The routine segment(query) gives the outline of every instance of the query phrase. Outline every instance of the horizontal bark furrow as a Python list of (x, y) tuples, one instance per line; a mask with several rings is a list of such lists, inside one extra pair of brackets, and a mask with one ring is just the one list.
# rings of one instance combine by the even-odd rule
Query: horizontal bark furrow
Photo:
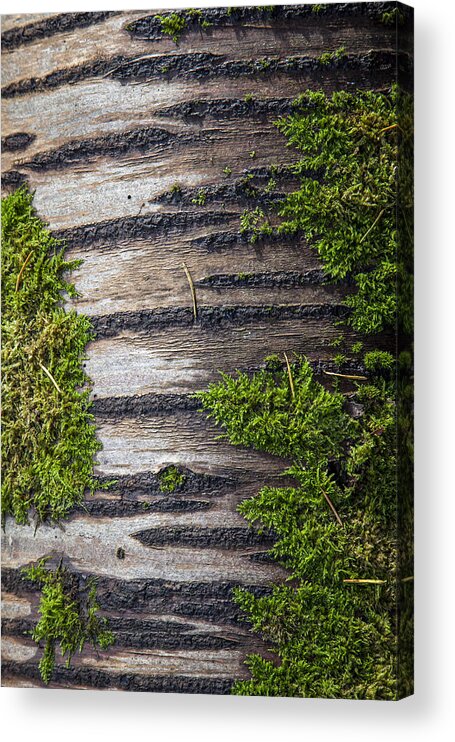
[(275, 98), (259, 99), (253, 96), (251, 99), (227, 98), (194, 100), (190, 100), (160, 109), (156, 111), (156, 116), (166, 118), (180, 118), (189, 122), (198, 122), (207, 118), (219, 121), (242, 119), (246, 117), (250, 120), (263, 120), (272, 117), (277, 117), (291, 113), (294, 109), (293, 104), (294, 98)]
[(220, 288), (225, 287), (243, 286), (275, 288), (280, 287), (290, 287), (316, 285), (327, 283), (327, 277), (322, 269), (315, 269), (304, 273), (300, 273), (296, 271), (289, 271), (269, 272), (245, 274), (246, 273), (228, 274), (219, 274), (211, 275), (194, 282), (196, 286), (207, 286)]
[[(225, 678), (166, 675), (151, 676), (109, 672), (95, 668), (77, 666), (68, 668), (60, 665), (55, 668), (52, 683), (52, 687), (79, 687), (97, 689), (115, 689), (133, 692), (180, 693), (201, 693), (213, 695), (228, 694), (234, 681)], [(2, 675), (5, 679), (17, 677), (40, 681), (38, 663), (27, 662), (3, 661), (2, 666)], [(44, 685), (41, 681), (40, 686)]]
[(165, 415), (177, 413), (180, 411), (188, 412), (197, 410), (201, 408), (200, 402), (196, 399), (188, 395), (166, 394), (148, 394), (144, 395), (137, 395), (112, 398), (94, 398), (91, 411), (99, 418), (108, 419), (115, 419), (124, 416), (130, 416), (139, 417), (145, 415)]
[(99, 23), (116, 14), (116, 11), (103, 11), (99, 12), (87, 12), (54, 14), (50, 14), (44, 19), (9, 29), (1, 34), (1, 45), (3, 51), (9, 51), (43, 38), (47, 38), (65, 32)]
[(2, 189), (14, 189), (18, 188), (27, 182), (27, 176), (24, 174), (16, 170), (10, 170), (1, 174), (1, 185)]
[(21, 151), (25, 149), (34, 141), (36, 137), (34, 134), (30, 134), (26, 132), (16, 132), (1, 138), (1, 145), (2, 151), (14, 152), (15, 151)]
[[(188, 140), (188, 137), (175, 135), (164, 129), (148, 127), (135, 129), (117, 134), (111, 134), (101, 137), (72, 140), (61, 147), (46, 152), (38, 153), (30, 160), (21, 163), (22, 168), (44, 171), (70, 167), (74, 163), (78, 163), (102, 156), (115, 158), (133, 151), (142, 152), (152, 147), (157, 147), (161, 150), (168, 147), (176, 147), (180, 142)], [(197, 137), (193, 136), (191, 142)]]
[[(232, 636), (224, 636), (216, 633), (216, 626), (212, 632), (199, 629), (196, 623), (180, 623), (175, 621), (151, 620), (143, 617), (131, 618), (108, 616), (109, 627), (115, 634), (115, 648), (178, 650), (218, 650), (251, 646), (251, 639), (246, 633), (232, 632)], [(12, 637), (29, 639), (37, 622), (30, 618), (6, 619), (2, 621), (2, 635)]]
[[(183, 482), (176, 485), (175, 493), (183, 493), (187, 495), (203, 494), (204, 496), (227, 493), (235, 484), (235, 480), (226, 477), (194, 472), (188, 469), (180, 469), (185, 477)], [(156, 473), (148, 471), (140, 473), (116, 476), (114, 483), (109, 486), (109, 493), (128, 493), (128, 496), (162, 495), (160, 476)], [(101, 482), (106, 483), (110, 481), (110, 477), (97, 477)]]
[(183, 213), (164, 213), (140, 215), (87, 224), (71, 229), (55, 231), (54, 236), (58, 239), (63, 239), (69, 247), (105, 244), (109, 244), (131, 240), (146, 240), (157, 234), (179, 233), (180, 235), (190, 229), (204, 226), (219, 225), (238, 217), (237, 213), (206, 211), (202, 210)]
[(131, 534), (138, 541), (148, 547), (154, 547), (172, 545), (182, 548), (188, 547), (230, 549), (244, 549), (250, 547), (260, 547), (264, 549), (271, 547), (275, 541), (274, 535), (269, 530), (261, 533), (250, 527), (225, 528), (221, 527), (215, 528), (204, 528), (188, 526), (168, 527), (147, 529)]
[[(316, 81), (321, 82), (331, 73), (336, 75), (338, 85), (352, 85), (374, 87), (390, 84), (395, 75), (397, 56), (394, 50), (368, 51), (361, 55), (346, 55), (341, 59), (334, 59), (329, 65), (321, 63), (316, 57), (294, 56), (286, 59), (270, 58), (265, 66), (261, 60), (231, 60), (209, 52), (184, 54), (171, 54), (159, 56), (144, 56), (138, 59), (118, 56), (113, 59), (101, 59), (64, 69), (57, 70), (41, 78), (24, 79), (6, 85), (1, 91), (4, 99), (32, 93), (37, 93), (94, 78), (110, 76), (124, 83), (133, 81), (159, 79), (197, 80), (227, 79), (256, 76), (258, 81), (281, 75), (296, 77), (309, 74)], [(410, 68), (411, 62), (408, 55), (402, 53), (398, 58), (399, 67), (405, 72)]]
[[(289, 23), (307, 29), (309, 24), (320, 27), (334, 18), (338, 24), (345, 19), (359, 18), (367, 19), (372, 22), (380, 21), (382, 14), (395, 8), (395, 3), (391, 2), (355, 3), (344, 3), (322, 4), (318, 6), (311, 4), (296, 5), (219, 8), (202, 8), (200, 17), (194, 19), (183, 11), (189, 25), (187, 32), (200, 32), (199, 20), (204, 20), (214, 28), (221, 26), (232, 26), (242, 30), (250, 24), (265, 23), (278, 30), (282, 26), (289, 29)], [(131, 36), (152, 41), (160, 40), (163, 36), (160, 14), (154, 13), (143, 17), (127, 24), (126, 29)], [(166, 17), (170, 15), (172, 11), (162, 14)]]
[[(244, 616), (233, 600), (233, 589), (239, 586), (237, 582), (222, 581), (200, 582), (196, 581), (178, 582), (166, 579), (141, 579), (123, 580), (100, 576), (97, 580), (97, 600), (103, 611), (121, 614), (128, 611), (134, 614), (160, 615), (171, 614), (187, 619), (207, 619), (214, 624), (245, 624)], [(2, 590), (20, 596), (33, 594), (35, 590), (33, 584), (25, 580), (18, 569), (3, 567), (2, 572)], [(255, 585), (247, 582), (243, 587), (259, 597), (270, 594), (271, 588), (265, 585)]]
[[(197, 324), (202, 328), (226, 327), (232, 325), (243, 325), (266, 320), (338, 319), (347, 315), (347, 308), (341, 305), (317, 305), (313, 306), (291, 305), (275, 305), (270, 306), (248, 306), (198, 307)], [(124, 331), (139, 331), (145, 333), (168, 327), (191, 327), (195, 322), (192, 308), (174, 307), (169, 309), (146, 310), (135, 312), (125, 312), (104, 316), (92, 317), (92, 324), (97, 339), (104, 339), (115, 336)]]
[(115, 500), (86, 500), (83, 506), (75, 509), (75, 512), (85, 512), (92, 517), (109, 518), (118, 518), (122, 517), (135, 516), (141, 513), (151, 512), (162, 513), (192, 513), (206, 511), (212, 507), (212, 503), (206, 500), (187, 499), (172, 497), (163, 497), (162, 499), (150, 501), (151, 500), (133, 500), (129, 499)]

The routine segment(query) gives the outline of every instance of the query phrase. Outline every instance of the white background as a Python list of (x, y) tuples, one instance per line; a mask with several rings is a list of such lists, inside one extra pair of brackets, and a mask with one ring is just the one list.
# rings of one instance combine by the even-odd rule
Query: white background
[[(452, 255), (455, 250), (455, 165), (453, 156), (455, 121), (455, 44), (453, 0), (414, 0), (415, 13), (416, 133), (416, 342), (417, 443), (416, 450), (416, 695), (398, 703), (138, 694), (116, 692), (10, 689), (0, 689), (1, 727), (6, 739), (54, 742), (58, 740), (130, 742), (131, 737), (149, 742), (157, 740), (191, 740), (275, 741), (361, 742), (442, 742), (455, 739), (455, 724), (452, 711), (455, 706), (454, 601), (455, 584), (452, 545), (455, 539), (454, 480), (455, 457), (454, 414), (455, 367), (453, 298), (455, 289)], [(8, 0), (2, 4), (2, 13), (89, 10), (251, 4), (255, 1), (195, 2), (108, 0), (63, 2)]]

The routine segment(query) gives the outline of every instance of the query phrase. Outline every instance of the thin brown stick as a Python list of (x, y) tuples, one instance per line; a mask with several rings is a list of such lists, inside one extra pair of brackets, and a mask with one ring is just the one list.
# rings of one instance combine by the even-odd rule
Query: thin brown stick
[(344, 583), (359, 584), (385, 584), (386, 582), (385, 580), (369, 579), (344, 579), (343, 581)]
[(17, 292), (19, 288), (20, 282), (24, 271), (33, 254), (33, 249), (28, 255), (25, 260), (23, 264), (17, 277), (16, 285), (15, 290)]
[(334, 372), (324, 370), (323, 373), (330, 376), (334, 376), (348, 379), (357, 380), (367, 380), (367, 376), (357, 375), (352, 375)]
[(197, 320), (198, 313), (196, 295), (195, 287), (190, 273), (185, 263), (183, 261), (182, 265), (190, 287), (192, 299), (193, 307), (193, 312), (195, 320)]
[(284, 351), (284, 357), (286, 362), (287, 370), (289, 381), (291, 392), (292, 398), (295, 399), (295, 392), (294, 383), (292, 375), (292, 373), (289, 361), (286, 353)]
[(378, 132), (379, 135), (388, 131), (397, 128), (401, 128), (398, 123), (395, 123), (391, 125), (386, 127), (385, 127)]
[(370, 233), (374, 228), (384, 213), (386, 209), (382, 209), (370, 227), (360, 240), (360, 244), (364, 243), (363, 242)]
[(401, 581), (402, 582), (409, 582), (414, 581), (414, 576), (407, 576), (409, 577), (402, 578)]
[(337, 512), (331, 500), (325, 491), (322, 491), (323, 495), (332, 511), (337, 521), (342, 528), (343, 524), (340, 517)]
[(41, 368), (49, 378), (59, 393), (63, 393), (54, 378), (50, 372), (44, 365), (39, 362), (39, 365)]

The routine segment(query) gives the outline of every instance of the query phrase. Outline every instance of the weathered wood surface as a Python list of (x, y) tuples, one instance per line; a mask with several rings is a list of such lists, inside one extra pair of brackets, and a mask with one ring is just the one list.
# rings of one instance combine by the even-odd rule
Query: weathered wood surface
[[(295, 157), (272, 123), (289, 108), (291, 99), (307, 88), (326, 90), (385, 87), (395, 78), (395, 29), (352, 9), (338, 15), (315, 15), (295, 20), (260, 21), (185, 34), (177, 47), (168, 37), (154, 40), (128, 34), (125, 25), (148, 15), (144, 12), (3, 17), (2, 172), (6, 189), (26, 180), (35, 191), (36, 210), (68, 244), (68, 257), (85, 260), (73, 276), (81, 296), (73, 305), (93, 318), (97, 337), (88, 350), (87, 369), (93, 381), (94, 412), (103, 449), (98, 456), (97, 474), (119, 479), (111, 492), (97, 493), (61, 527), (18, 527), (8, 519), (3, 537), (3, 684), (39, 686), (37, 649), (27, 634), (36, 619), (37, 598), (20, 580), (18, 568), (48, 553), (62, 556), (73, 571), (98, 576), (100, 603), (117, 635), (116, 647), (98, 657), (88, 649), (67, 668), (59, 661), (55, 686), (228, 693), (233, 679), (248, 675), (242, 661), (248, 653), (264, 648), (243, 623), (231, 598), (232, 586), (242, 584), (261, 591), (284, 574), (263, 556), (270, 542), (249, 529), (235, 509), (240, 500), (255, 493), (261, 481), (274, 482), (284, 462), (216, 440), (216, 429), (198, 410), (190, 395), (217, 378), (218, 370), (255, 369), (269, 353), (302, 352), (318, 365), (334, 355), (329, 343), (340, 332), (335, 323), (346, 287), (324, 286), (315, 253), (301, 240), (248, 244), (239, 234), (239, 215), (252, 203), (241, 186), (245, 172), (254, 169), (256, 185), (267, 183), (269, 165), (292, 162)], [(188, 476), (183, 490), (167, 496), (159, 491), (157, 473), (171, 462), (186, 468)], [(321, 53), (346, 46), (348, 64), (322, 69), (315, 62)], [(181, 263), (186, 262), (196, 286), (200, 315), (194, 324), (189, 287)], [(251, 62), (272, 58), (273, 65), (251, 73)], [(192, 203), (201, 187), (208, 197), (203, 207)], [(283, 62), (290, 57), (300, 60), (290, 71)], [(178, 198), (169, 191), (177, 182), (182, 190)], [(292, 185), (280, 178), (278, 192)], [(125, 549), (125, 559), (117, 559), (117, 547)], [(230, 178), (223, 176), (225, 166), (233, 169)]]

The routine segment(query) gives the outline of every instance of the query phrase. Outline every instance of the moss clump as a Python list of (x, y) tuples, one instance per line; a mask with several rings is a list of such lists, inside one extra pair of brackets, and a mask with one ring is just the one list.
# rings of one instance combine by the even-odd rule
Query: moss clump
[(333, 62), (338, 61), (342, 59), (346, 56), (346, 50), (344, 46), (342, 46), (337, 49), (331, 52), (326, 52), (322, 54), (319, 58), (320, 64), (324, 65), (328, 65)]
[[(306, 92), (295, 101), (295, 112), (277, 121), (277, 127), (287, 138), (288, 144), (301, 152), (301, 158), (292, 168), (292, 173), (300, 179), (300, 186), (279, 203), (277, 210), (281, 219), (276, 229), (278, 234), (303, 234), (318, 251), (328, 278), (335, 282), (349, 277), (355, 279), (356, 291), (345, 299), (345, 303), (352, 311), (348, 322), (359, 332), (372, 334), (395, 323), (397, 312), (397, 279), (404, 305), (397, 315), (406, 332), (412, 325), (412, 291), (411, 270), (397, 261), (397, 212), (402, 213), (406, 229), (399, 224), (401, 239), (412, 234), (412, 188), (402, 188), (400, 207), (397, 211), (397, 167), (399, 163), (412, 162), (412, 113), (410, 96), (400, 96), (394, 87), (389, 94), (361, 91), (354, 93), (338, 92), (329, 97), (321, 92)], [(250, 228), (250, 239), (254, 241), (270, 232), (270, 225), (265, 216)], [(412, 178), (402, 166), (401, 181)], [(401, 247), (400, 260), (412, 251)]]
[(186, 478), (185, 474), (174, 465), (170, 465), (158, 474), (160, 491), (167, 493), (173, 493), (178, 487), (182, 487), (185, 482)]
[(185, 16), (180, 13), (175, 12), (168, 15), (157, 15), (156, 19), (160, 22), (162, 33), (171, 37), (175, 44), (177, 43), (187, 26), (187, 20)]
[(102, 649), (108, 648), (114, 641), (114, 635), (107, 627), (107, 619), (98, 615), (99, 607), (96, 600), (96, 585), (94, 579), (90, 580), (83, 592), (78, 590), (70, 573), (61, 566), (54, 570), (45, 566), (48, 558), (43, 558), (36, 564), (22, 570), (25, 577), (39, 585), (41, 592), (39, 609), (40, 618), (32, 633), (33, 640), (38, 643), (44, 643), (44, 652), (39, 664), (40, 675), (46, 684), (50, 682), (55, 666), (55, 652), (58, 645), (68, 667), (74, 654), (82, 651), (86, 643)]
[(365, 354), (364, 359), (364, 364), (366, 369), (371, 372), (385, 370), (390, 370), (394, 368), (395, 364), (395, 359), (389, 352), (376, 350), (375, 351), (371, 351)]
[[(258, 206), (254, 209), (245, 209), (240, 218), (240, 233), (247, 236), (250, 242), (253, 243), (257, 241), (260, 233), (261, 236), (272, 234), (272, 228), (262, 208)], [(244, 189), (247, 195), (254, 195), (254, 191), (245, 184)]]
[(207, 198), (207, 194), (205, 190), (203, 189), (199, 189), (195, 197), (191, 199), (192, 203), (198, 206), (204, 206), (206, 203)]
[(351, 417), (346, 410), (344, 394), (325, 389), (315, 378), (307, 360), (299, 358), (286, 369), (270, 358), (265, 369), (251, 376), (241, 373), (233, 378), (223, 374), (222, 381), (197, 395), (208, 414), (223, 428), (231, 444), (247, 446), (279, 456), (291, 463), (284, 472), (297, 480), (294, 487), (263, 487), (256, 496), (241, 503), (239, 510), (250, 522), (274, 531), (278, 538), (270, 553), (272, 557), (289, 570), (288, 582), (274, 587), (272, 595), (259, 598), (240, 588), (234, 594), (255, 629), (270, 643), (277, 658), (273, 661), (254, 655), (246, 659), (252, 679), (235, 683), (235, 694), (390, 699), (397, 698), (395, 607), (396, 603), (396, 419), (394, 382), (375, 377), (363, 385), (357, 385), (354, 400), (364, 413), (359, 417)]
[[(278, 224), (273, 227), (263, 207), (244, 211), (239, 228), (252, 242), (267, 234), (303, 234), (318, 251), (327, 275), (333, 281), (354, 278), (358, 290), (344, 301), (352, 310), (348, 320), (358, 332), (375, 333), (387, 326), (397, 326), (401, 350), (398, 375), (394, 357), (385, 351), (371, 351), (363, 356), (368, 378), (348, 393), (341, 394), (337, 377), (331, 392), (316, 381), (307, 361), (298, 357), (292, 364), (275, 356), (267, 357), (264, 370), (253, 375), (222, 376), (222, 381), (197, 395), (207, 413), (221, 426), (230, 442), (283, 457), (288, 462), (284, 473), (295, 478), (295, 486), (262, 488), (256, 496), (240, 503), (239, 510), (249, 522), (277, 534), (270, 555), (288, 570), (288, 580), (260, 598), (239, 587), (234, 597), (275, 655), (272, 660), (254, 654), (246, 659), (252, 679), (235, 683), (233, 690), (237, 694), (383, 699), (396, 699), (412, 692), (412, 355), (409, 337), (412, 330), (412, 98), (393, 89), (389, 95), (369, 93), (304, 94), (295, 103), (295, 113), (280, 120), (277, 126), (303, 155), (290, 171), (300, 179), (300, 187), (278, 204)], [(347, 340), (341, 335), (331, 345), (345, 349)], [(360, 354), (364, 345), (360, 340), (352, 345), (352, 353)], [(333, 359), (338, 367), (347, 360), (343, 352)], [(253, 197), (251, 183), (243, 190)]]
[(352, 353), (357, 354), (361, 353), (361, 352), (363, 348), (363, 342), (361, 341), (357, 341), (353, 343), (351, 349)]
[(171, 37), (174, 43), (178, 43), (183, 33), (191, 27), (198, 27), (202, 30), (206, 31), (213, 26), (213, 23), (205, 17), (203, 11), (199, 9), (187, 9), (189, 10), (177, 11), (166, 14), (156, 16), (156, 20), (160, 23), (162, 33)]
[(334, 356), (333, 361), (335, 367), (340, 368), (347, 361), (347, 357), (344, 353), (339, 353)]
[(2, 449), (3, 467), (2, 494), (2, 518), (11, 513), (20, 524), (27, 523), (29, 511), (33, 510), (39, 522), (49, 519), (60, 520), (76, 505), (82, 502), (85, 490), (98, 485), (93, 476), (93, 456), (100, 448), (90, 414), (88, 380), (81, 363), (85, 348), (92, 335), (89, 320), (73, 311), (66, 312), (62, 305), (62, 293), (75, 297), (75, 288), (63, 278), (65, 273), (79, 263), (64, 261), (63, 244), (53, 238), (32, 208), (32, 196), (24, 187), (2, 200), (2, 331), (3, 409)]
[(178, 182), (174, 182), (170, 189), (170, 192), (172, 195), (181, 196), (182, 192), (182, 188), (180, 184)]
[(397, 7), (390, 9), (390, 11), (383, 12), (379, 20), (385, 25), (390, 26), (394, 25), (396, 26), (400, 26), (404, 24), (406, 19), (405, 14)]

